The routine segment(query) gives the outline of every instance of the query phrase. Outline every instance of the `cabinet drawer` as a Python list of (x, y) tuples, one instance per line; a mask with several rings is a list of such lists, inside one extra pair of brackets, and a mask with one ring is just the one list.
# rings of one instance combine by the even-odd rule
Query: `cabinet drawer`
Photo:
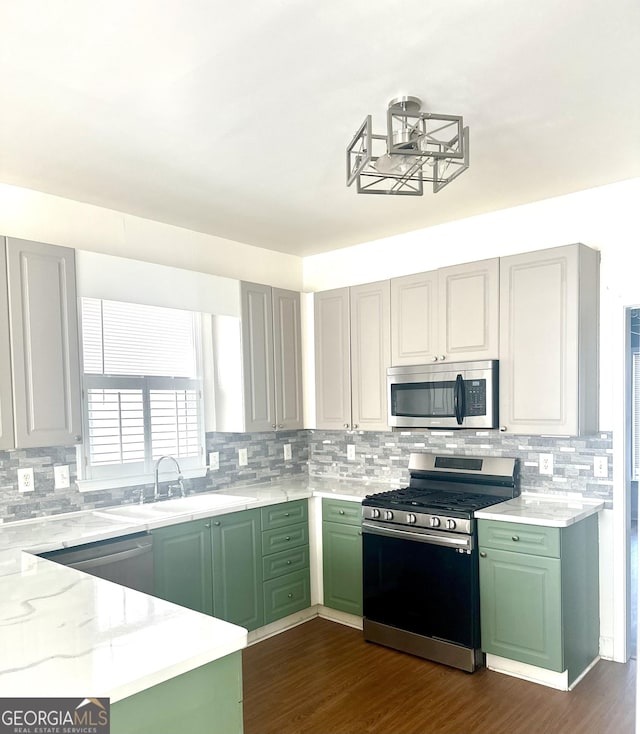
[(302, 524), (292, 525), (281, 529), (279, 528), (262, 532), (262, 552), (264, 556), (287, 549), (301, 546), (308, 545), (308, 524)]
[(322, 515), (323, 521), (328, 521), (360, 526), (362, 517), (362, 506), (360, 502), (356, 502), (323, 498), (322, 505)]
[(301, 570), (309, 567), (309, 547), (305, 545), (290, 550), (286, 550), (263, 557), (263, 580), (268, 580), (273, 579), (292, 572)]
[(534, 555), (560, 558), (560, 528), (487, 520), (479, 520), (479, 546), (506, 550)]
[(307, 522), (308, 513), (307, 510), (307, 500), (305, 499), (264, 507), (261, 509), (262, 517), (262, 530), (268, 530), (278, 528), (297, 523)]
[(265, 623), (267, 624), (288, 615), (306, 608), (310, 606), (310, 587), (309, 570), (307, 569), (264, 582), (264, 597)]

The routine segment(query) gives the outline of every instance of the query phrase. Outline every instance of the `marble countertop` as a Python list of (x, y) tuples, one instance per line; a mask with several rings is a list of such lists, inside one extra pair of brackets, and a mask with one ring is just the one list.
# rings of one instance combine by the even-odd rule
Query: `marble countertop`
[(388, 490), (390, 485), (340, 480), (310, 480), (306, 477), (259, 485), (239, 486), (205, 495), (219, 501), (215, 507), (206, 506), (207, 499), (200, 495), (190, 502), (170, 501), (139, 506), (131, 505), (61, 515), (0, 525), (0, 696), (62, 696), (75, 695), (108, 696), (114, 702), (247, 646), (246, 629), (48, 561), (34, 554), (145, 531), (189, 520), (315, 496), (328, 496), (360, 502), (367, 494)]
[(585, 498), (563, 497), (530, 493), (524, 493), (516, 498), (479, 510), (474, 513), (475, 518), (551, 527), (567, 527), (580, 521), (598, 512), (604, 508), (604, 502), (599, 500)]

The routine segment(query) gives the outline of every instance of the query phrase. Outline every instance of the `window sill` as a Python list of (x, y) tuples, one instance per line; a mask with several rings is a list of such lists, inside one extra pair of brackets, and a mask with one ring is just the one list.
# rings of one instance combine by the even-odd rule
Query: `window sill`
[[(154, 474), (148, 474), (124, 477), (114, 477), (102, 479), (91, 479), (77, 480), (76, 484), (80, 492), (101, 491), (120, 488), (135, 487), (154, 484)], [(199, 468), (186, 469), (181, 473), (184, 479), (200, 478), (206, 476), (208, 467), (197, 467)], [(165, 478), (161, 474), (161, 481), (166, 481), (175, 479), (175, 472)]]

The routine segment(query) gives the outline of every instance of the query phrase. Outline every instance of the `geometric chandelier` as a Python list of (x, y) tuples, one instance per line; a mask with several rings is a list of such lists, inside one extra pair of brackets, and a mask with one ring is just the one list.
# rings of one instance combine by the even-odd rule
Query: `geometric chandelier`
[(365, 194), (423, 195), (423, 182), (433, 182), (433, 193), (438, 192), (467, 169), (469, 165), (469, 132), (460, 116), (437, 114), (421, 111), (421, 99), (410, 96), (402, 96), (389, 101), (387, 113), (387, 135), (373, 134), (371, 116), (367, 116), (347, 148), (347, 186), (357, 181), (357, 192)]

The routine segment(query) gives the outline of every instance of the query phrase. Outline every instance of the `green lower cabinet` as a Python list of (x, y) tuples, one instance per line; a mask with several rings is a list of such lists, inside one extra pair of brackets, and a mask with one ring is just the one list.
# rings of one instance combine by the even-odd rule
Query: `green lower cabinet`
[(242, 689), (242, 663), (241, 652), (236, 652), (171, 679), (131, 696), (111, 704), (111, 725), (110, 730), (112, 734), (159, 734), (183, 732), (197, 732), (201, 734), (243, 734)]
[(309, 553), (309, 538), (306, 499), (257, 509), (245, 510), (152, 530), (154, 545), (154, 592), (156, 596), (252, 630), (290, 614), (310, 606)]
[(260, 510), (247, 510), (152, 530), (154, 559), (154, 587), (156, 596), (192, 609), (209, 614), (251, 630), (264, 624), (260, 519)]
[(265, 623), (270, 623), (301, 610), (310, 606), (310, 583), (309, 568), (288, 574), (265, 582), (264, 589)]
[(546, 527), (479, 519), (481, 626), (482, 650), (487, 653), (557, 672), (567, 671), (569, 686), (592, 663), (599, 653), (599, 617), (598, 522), (596, 514), (565, 528)]
[(506, 658), (516, 660), (559, 672), (563, 672), (560, 562), (559, 558), (548, 558), (487, 548), (483, 548), (481, 560), (481, 599), (482, 645), (484, 651)]
[(264, 615), (266, 625), (310, 606), (309, 536), (308, 527), (307, 500), (298, 500), (262, 508), (262, 558)]
[(208, 614), (213, 614), (213, 572), (211, 538), (211, 519), (183, 523), (153, 530), (154, 584), (154, 595), (188, 608)]
[(218, 516), (212, 519), (213, 597), (213, 615), (219, 618), (252, 630), (264, 625), (264, 610), (262, 590), (262, 566), (260, 509), (253, 509)]
[[(328, 607), (360, 616), (362, 615), (362, 537), (360, 516), (361, 504), (345, 501), (323, 499), (323, 519), (322, 527), (323, 549), (323, 581), (324, 605)], [(327, 517), (336, 518), (337, 522), (324, 520)]]

